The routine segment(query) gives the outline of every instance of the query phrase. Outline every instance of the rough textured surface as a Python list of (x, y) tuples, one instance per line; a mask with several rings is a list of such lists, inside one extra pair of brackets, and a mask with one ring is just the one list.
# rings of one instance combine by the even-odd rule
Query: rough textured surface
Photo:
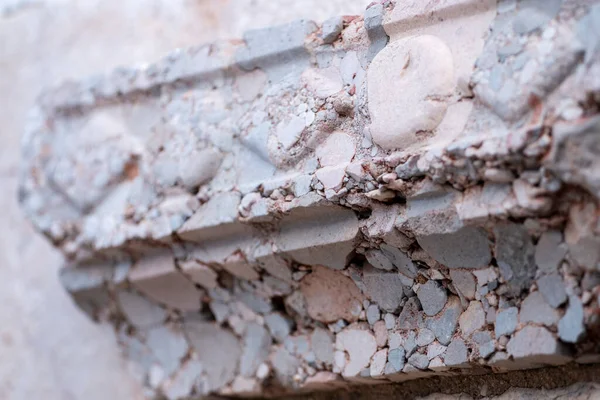
[(141, 0), (64, 1), (60, 0), (1, 0), (0, 5), (0, 25), (1, 91), (10, 95), (0, 97), (0, 182), (3, 191), (0, 221), (0, 285), (1, 289), (0, 318), (4, 321), (0, 330), (0, 350), (3, 360), (0, 364), (0, 398), (14, 400), (42, 398), (49, 400), (80, 399), (112, 399), (127, 400), (143, 398), (143, 393), (136, 384), (137, 368), (128, 368), (129, 363), (122, 360), (115, 340), (107, 327), (95, 324), (76, 308), (57, 278), (57, 270), (63, 261), (57, 252), (31, 228), (20, 211), (17, 199), (18, 182), (19, 143), (26, 116), (41, 88), (63, 81), (105, 72), (118, 66), (150, 62), (172, 50), (211, 41), (218, 37), (239, 37), (245, 30), (301, 18), (325, 19), (335, 15), (360, 13), (368, 2), (363, 0), (314, 2), (234, 0), (227, 1)]
[[(154, 64), (116, 70), (105, 76), (64, 84), (41, 94), (24, 136), (20, 202), (29, 219), (64, 253), (67, 263), (62, 282), (78, 304), (96, 320), (113, 322), (123, 350), (139, 364), (148, 395), (178, 397), (212, 394), (243, 395), (309, 389), (323, 380), (344, 384), (399, 381), (445, 374), (477, 373), (486, 364), (492, 372), (565, 364), (597, 355), (598, 285), (583, 286), (583, 277), (598, 271), (598, 217), (594, 159), (586, 150), (596, 146), (600, 53), (577, 39), (579, 24), (596, 14), (585, 4), (564, 3), (545, 15), (526, 1), (507, 9), (487, 0), (414, 3), (373, 2), (362, 17), (351, 17), (321, 25), (301, 21), (244, 34), (244, 39), (177, 51)], [(184, 361), (172, 375), (154, 373), (159, 368), (170, 370), (172, 357), (152, 357), (154, 342), (113, 302), (132, 287), (169, 311), (169, 323), (210, 327), (229, 339), (238, 352), (223, 352), (223, 374)], [(328, 342), (317, 330), (328, 329), (335, 350), (323, 358), (314, 348)], [(209, 338), (197, 339), (188, 357), (203, 363), (201, 348)], [(191, 274), (193, 262), (211, 269), (215, 274)]]

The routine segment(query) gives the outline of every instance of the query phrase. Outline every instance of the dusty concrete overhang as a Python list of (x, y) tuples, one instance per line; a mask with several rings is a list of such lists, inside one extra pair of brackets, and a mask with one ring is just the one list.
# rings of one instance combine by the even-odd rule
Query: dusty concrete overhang
[(259, 395), (277, 391), (329, 389), (356, 383), (370, 384), (432, 376), (507, 370), (599, 360), (598, 327), (600, 240), (598, 217), (600, 120), (598, 116), (600, 9), (594, 2), (447, 0), (373, 3), (362, 17), (338, 17), (319, 25), (306, 21), (247, 33), (243, 39), (176, 51), (154, 64), (129, 68), (51, 89), (41, 95), (23, 139), (21, 203), (30, 220), (65, 254), (64, 285), (92, 317), (112, 322), (125, 354), (135, 363), (149, 396), (176, 398), (205, 394)]

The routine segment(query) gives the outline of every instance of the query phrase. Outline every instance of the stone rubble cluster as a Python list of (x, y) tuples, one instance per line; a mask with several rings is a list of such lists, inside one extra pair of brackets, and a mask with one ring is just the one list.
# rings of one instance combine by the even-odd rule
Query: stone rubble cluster
[(563, 364), (600, 362), (600, 164), (597, 153), (600, 146), (600, 6), (591, 1), (540, 1), (446, 0), (442, 1), (374, 2), (362, 17), (338, 17), (319, 25), (306, 21), (247, 33), (244, 39), (177, 51), (155, 64), (114, 70), (111, 74), (65, 84), (44, 93), (32, 113), (24, 139), (20, 203), (34, 225), (62, 250), (67, 261), (61, 280), (80, 307), (97, 320), (111, 322), (124, 353), (150, 397), (177, 399), (210, 394), (249, 396), (328, 389), (453, 374), (476, 374)]

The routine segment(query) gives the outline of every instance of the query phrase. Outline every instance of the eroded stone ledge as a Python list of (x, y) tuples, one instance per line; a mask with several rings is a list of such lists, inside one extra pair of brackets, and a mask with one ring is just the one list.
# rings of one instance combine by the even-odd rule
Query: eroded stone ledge
[(598, 365), (569, 365), (565, 366), (514, 371), (498, 374), (467, 374), (448, 376), (438, 376), (424, 380), (415, 380), (394, 384), (353, 386), (335, 391), (327, 391), (308, 393), (279, 398), (316, 400), (339, 399), (401, 398), (405, 400), (469, 400), (473, 399), (492, 400), (590, 399), (596, 397), (598, 392)]
[(174, 52), (156, 64), (116, 70), (107, 75), (69, 83), (42, 93), (24, 137), (20, 201), (29, 218), (65, 255), (67, 263), (60, 276), (78, 304), (95, 319), (112, 323), (122, 348), (149, 397), (183, 398), (211, 394), (247, 396), (341, 388), (349, 385), (397, 382), (425, 377), (499, 372), (568, 364), (599, 363), (600, 243), (597, 155), (600, 127), (597, 104), (600, 84), (599, 5), (571, 1), (531, 1), (450, 0), (419, 2), (374, 2), (362, 17), (339, 17), (319, 25), (306, 21), (249, 33), (243, 39)]

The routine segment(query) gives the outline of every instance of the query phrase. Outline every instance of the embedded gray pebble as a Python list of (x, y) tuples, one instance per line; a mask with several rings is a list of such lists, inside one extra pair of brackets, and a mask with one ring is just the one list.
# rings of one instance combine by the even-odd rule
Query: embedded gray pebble
[(401, 347), (403, 340), (402, 336), (397, 332), (391, 332), (389, 335), (388, 343), (389, 349), (393, 349)]
[(404, 348), (405, 352), (405, 356), (408, 357), (415, 351), (417, 347), (416, 338), (416, 333), (413, 331), (409, 331), (408, 333), (403, 339), (402, 347)]
[(536, 270), (534, 255), (535, 250), (532, 240), (524, 226), (511, 223), (500, 223), (494, 227), (496, 260), (503, 278), (507, 281), (508, 289), (508, 294), (512, 296), (518, 296), (522, 291), (530, 286), (533, 280)]
[(275, 374), (280, 381), (288, 385), (293, 383), (293, 378), (297, 371), (300, 365), (300, 360), (292, 355), (284, 348), (278, 348), (276, 352), (272, 355), (271, 360)]
[(433, 332), (430, 330), (425, 328), (420, 330), (416, 340), (418, 346), (426, 346), (431, 343), (435, 340), (435, 336)]
[(444, 353), (447, 348), (447, 347), (440, 344), (436, 342), (429, 345), (427, 349), (427, 358), (430, 360), (439, 356)]
[[(209, 390), (223, 386), (233, 379), (237, 371), (242, 351), (240, 344), (236, 336), (230, 331), (211, 323), (186, 321), (184, 324), (184, 331), (192, 347), (194, 347), (198, 355), (198, 359), (202, 364), (211, 366), (206, 371), (208, 382)], [(222, 351), (227, 348), (227, 352)], [(268, 338), (268, 333), (265, 333)]]
[(486, 315), (482, 303), (477, 301), (472, 301), (467, 308), (459, 318), (459, 324), (463, 335), (469, 335), (478, 330), (484, 327), (486, 320)]
[(267, 358), (271, 342), (271, 337), (265, 328), (255, 323), (249, 323), (244, 336), (244, 346), (240, 362), (240, 372), (243, 376), (250, 377), (254, 375), (259, 365)]
[(376, 249), (369, 249), (365, 254), (367, 261), (374, 267), (381, 270), (390, 271), (394, 269), (394, 267), (390, 259), (382, 252)]
[(519, 317), (519, 322), (524, 323), (532, 322), (533, 323), (543, 324), (549, 327), (552, 326), (558, 322), (559, 316), (556, 310), (549, 306), (539, 291), (532, 293), (526, 297), (521, 306)]
[(409, 357), (408, 362), (411, 365), (417, 368), (422, 370), (427, 369), (428, 365), (429, 365), (429, 361), (426, 355), (418, 353), (414, 353), (413, 355)]
[(561, 276), (557, 273), (552, 273), (552, 274), (541, 276), (537, 281), (539, 291), (541, 292), (544, 298), (550, 306), (557, 308), (563, 304), (567, 299), (567, 294), (565, 288), (565, 284)]
[(469, 300), (473, 300), (475, 295), (476, 283), (474, 275), (470, 272), (465, 270), (451, 269), (450, 272), (450, 277), (454, 286), (463, 296)]
[(503, 335), (508, 335), (512, 334), (515, 330), (518, 322), (518, 311), (517, 307), (510, 307), (496, 313), (495, 328), (495, 334), (497, 338)]
[(384, 243), (380, 247), (381, 250), (397, 269), (401, 273), (406, 276), (410, 278), (415, 278), (417, 275), (417, 269), (413, 261), (403, 252), (397, 248)]
[(179, 368), (181, 360), (186, 354), (188, 350), (188, 343), (181, 331), (173, 327), (161, 326), (151, 329), (147, 334), (146, 343), (152, 350), (156, 358), (163, 368), (167, 376), (172, 374)]
[(118, 293), (118, 301), (121, 309), (131, 324), (138, 328), (142, 329), (158, 325), (165, 320), (167, 314), (166, 310), (157, 304), (136, 293), (130, 292), (122, 291)]
[(423, 322), (423, 318), (419, 301), (416, 297), (411, 297), (413, 298), (409, 298), (403, 307), (397, 321), (397, 327), (400, 329), (407, 330), (414, 329), (420, 326)]
[(341, 32), (343, 28), (343, 18), (340, 16), (336, 16), (325, 21), (322, 26), (322, 31), (321, 36), (324, 43), (327, 44), (333, 43), (337, 38)]
[(562, 243), (563, 239), (562, 233), (558, 231), (547, 231), (542, 234), (536, 246), (535, 253), (535, 260), (538, 267), (543, 273), (549, 273), (556, 272), (566, 253), (566, 246)]
[(581, 302), (577, 296), (569, 296), (569, 303), (566, 311), (564, 315), (560, 320), (558, 324), (558, 334), (561, 340), (570, 343), (577, 343), (582, 338), (585, 333), (584, 318), (584, 310)]
[(564, 346), (560, 344), (553, 334), (543, 327), (529, 325), (516, 332), (507, 344), (507, 352), (516, 359), (521, 358), (526, 358), (531, 357), (535, 358), (552, 357), (562, 361), (562, 357), (568, 354)]
[(438, 341), (444, 345), (448, 345), (456, 330), (459, 318), (462, 311), (462, 307), (460, 301), (456, 296), (451, 296), (445, 310), (438, 315), (426, 319), (426, 327), (433, 331)]
[(385, 366), (384, 371), (384, 375), (390, 375), (395, 373), (399, 371), (393, 366), (391, 362), (388, 361)]
[(372, 300), (378, 304), (380, 308), (388, 312), (397, 312), (401, 306), (402, 300), (405, 297), (403, 293), (404, 286), (400, 274), (394, 271), (389, 272), (377, 269), (367, 265), (363, 270), (363, 282), (366, 289), (366, 293)]
[(393, 368), (393, 372), (401, 371), (404, 367), (405, 363), (405, 352), (404, 348), (400, 347), (399, 348), (393, 349), (388, 352), (388, 361)]
[(209, 307), (214, 317), (217, 322), (221, 323), (226, 320), (230, 313), (230, 310), (227, 304), (217, 301), (213, 301), (209, 303)]
[(468, 356), (467, 351), (467, 347), (465, 343), (462, 339), (456, 338), (451, 341), (443, 356), (444, 362), (447, 366), (458, 366), (467, 362)]
[(429, 316), (433, 316), (443, 309), (446, 303), (447, 299), (446, 291), (440, 284), (433, 280), (428, 280), (425, 284), (421, 285), (417, 291), (417, 297), (418, 297), (424, 312)]
[(489, 265), (492, 257), (489, 242), (485, 231), (479, 228), (469, 227), (464, 227), (453, 233), (443, 234), (435, 234), (416, 238), (423, 249), (437, 261), (449, 268), (483, 268)]
[(374, 304), (372, 304), (368, 306), (367, 311), (367, 320), (370, 325), (372, 325), (380, 319), (380, 311), (378, 306)]
[(270, 301), (254, 293), (249, 292), (245, 291), (241, 291), (237, 296), (240, 301), (241, 301), (251, 309), (255, 312), (261, 314), (266, 314), (272, 311), (272, 305)]
[(361, 63), (362, 67), (366, 67), (373, 59), (386, 45), (389, 39), (383, 27), (383, 22), (384, 8), (383, 4), (373, 4), (364, 11), (364, 26), (367, 31), (367, 33), (369, 40), (369, 47), (365, 56)]
[(290, 333), (292, 326), (292, 322), (289, 318), (285, 317), (279, 313), (272, 313), (265, 316), (265, 322), (271, 334), (274, 338), (280, 342), (283, 342)]
[(545, 25), (557, 15), (562, 4), (562, 0), (546, 0), (542, 1), (538, 0), (522, 0), (519, 5), (519, 12), (513, 21), (513, 26), (514, 32), (521, 35), (529, 33)]
[(396, 318), (393, 314), (389, 313), (386, 313), (384, 317), (385, 325), (386, 329), (391, 330), (389, 329), (393, 329), (396, 323)]
[(300, 335), (298, 336), (290, 336), (285, 339), (284, 343), (284, 347), (291, 353), (300, 355), (304, 355), (308, 353), (310, 349), (310, 345), (309, 341), (305, 335)]
[(332, 364), (334, 360), (334, 350), (333, 341), (329, 332), (323, 329), (319, 328), (315, 328), (310, 337), (311, 347), (315, 355), (317, 360), (326, 364)]
[(487, 358), (489, 356), (493, 353), (495, 349), (495, 345), (490, 332), (488, 331), (482, 331), (480, 332), (476, 332), (472, 337), (474, 342), (477, 343), (478, 347), (479, 356), (483, 358)]
[[(163, 390), (164, 394), (168, 400), (174, 400), (188, 397), (194, 388), (199, 382), (198, 378), (205, 369), (202, 363), (196, 360), (189, 360), (175, 376), (171, 380), (168, 386)], [(198, 389), (209, 390), (212, 388), (199, 386)]]

